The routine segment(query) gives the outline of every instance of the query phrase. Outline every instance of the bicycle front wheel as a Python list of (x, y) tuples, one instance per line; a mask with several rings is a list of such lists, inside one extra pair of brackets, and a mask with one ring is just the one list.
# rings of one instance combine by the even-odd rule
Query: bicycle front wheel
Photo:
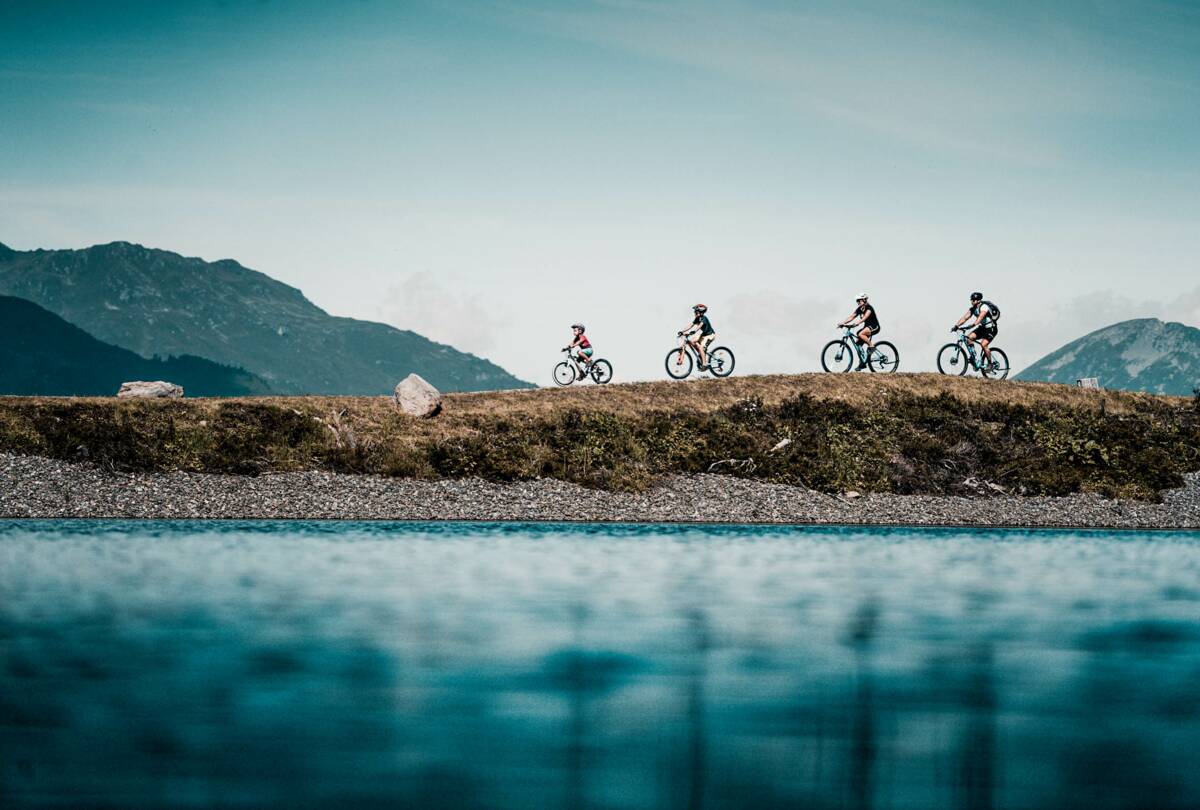
[[(693, 367), (693, 361), (691, 355), (688, 351), (680, 349), (673, 349), (666, 357), (665, 364), (668, 375), (675, 379), (683, 379), (689, 376)], [(683, 362), (679, 362), (681, 358)]]
[(613, 373), (611, 364), (607, 360), (599, 359), (592, 363), (590, 374), (595, 383), (600, 384), (607, 384), (612, 378)]
[(875, 343), (868, 357), (868, 364), (871, 371), (881, 373), (893, 373), (898, 370), (899, 354), (894, 344), (887, 341), (880, 341)]
[(560, 386), (567, 386), (573, 383), (576, 378), (576, 373), (570, 362), (564, 361), (557, 364), (554, 368), (553, 375), (555, 383)]
[(961, 347), (956, 343), (951, 343), (943, 346), (937, 356), (937, 364), (939, 372), (945, 375), (956, 376), (962, 376), (967, 371), (968, 361)]
[(855, 355), (853, 348), (848, 345), (845, 340), (833, 340), (826, 344), (822, 351), (821, 358), (822, 367), (826, 372), (839, 373), (850, 371), (854, 361)]
[(1010, 370), (1010, 365), (1006, 353), (997, 348), (991, 348), (990, 353), (992, 357), (992, 361), (991, 365), (985, 364), (982, 370), (983, 376), (992, 379), (1001, 380), (1006, 379)]
[(717, 377), (726, 377), (730, 375), (734, 369), (735, 361), (733, 353), (727, 347), (716, 347), (708, 352), (708, 368), (711, 374)]

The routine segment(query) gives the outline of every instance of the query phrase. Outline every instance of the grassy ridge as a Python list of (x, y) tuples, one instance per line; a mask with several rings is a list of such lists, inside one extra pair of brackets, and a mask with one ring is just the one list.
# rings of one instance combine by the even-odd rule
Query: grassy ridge
[(1192, 400), (1122, 392), (1094, 392), (1045, 383), (1001, 383), (927, 375), (818, 375), (814, 374), (578, 388), (447, 395), (441, 416), (423, 421), (398, 414), (387, 397), (313, 397), (138, 401), (107, 399), (0, 398), (0, 450), (70, 459), (87, 458), (119, 469), (249, 473), (277, 470), (317, 469), (427, 478), (476, 476), (499, 482), (549, 476), (601, 488), (642, 490), (664, 474), (715, 471), (832, 491), (973, 494), (990, 482), (1014, 492), (1055, 495), (1086, 491), (1147, 499), (1182, 482), (1182, 474), (1200, 468), (1200, 414)]

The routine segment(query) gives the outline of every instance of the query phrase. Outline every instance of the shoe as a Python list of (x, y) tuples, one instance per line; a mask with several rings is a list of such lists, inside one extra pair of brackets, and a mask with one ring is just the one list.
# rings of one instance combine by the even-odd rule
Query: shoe
[(861, 371), (866, 369), (868, 365), (864, 362), (862, 362), (856, 367), (855, 371)]
[(583, 371), (579, 371), (577, 375), (577, 381), (581, 381), (587, 378), (587, 373)]

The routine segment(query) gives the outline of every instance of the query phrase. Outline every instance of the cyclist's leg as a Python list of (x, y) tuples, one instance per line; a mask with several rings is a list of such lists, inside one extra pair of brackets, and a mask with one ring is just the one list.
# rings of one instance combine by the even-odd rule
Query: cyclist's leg
[(715, 333), (707, 336), (702, 336), (698, 342), (698, 345), (700, 353), (700, 359), (701, 365), (707, 366), (708, 362), (707, 357), (707, 350), (715, 338)]
[(979, 342), (985, 361), (990, 363), (992, 359), (989, 347), (992, 337), (982, 337)]

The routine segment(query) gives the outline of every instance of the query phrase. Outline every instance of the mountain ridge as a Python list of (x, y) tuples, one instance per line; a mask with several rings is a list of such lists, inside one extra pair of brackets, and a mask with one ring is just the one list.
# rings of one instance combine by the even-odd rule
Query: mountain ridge
[(383, 324), (331, 315), (310, 301), (302, 291), (229, 258), (211, 262), (129, 242), (117, 241), (75, 250), (12, 251), (0, 255), (0, 292), (31, 300), (101, 340), (145, 356), (190, 354), (243, 368), (265, 379), (277, 394), (382, 394), (410, 372), (418, 373), (444, 392), (531, 387), (492, 362), (429, 340), (416, 333)]
[(112, 396), (124, 381), (163, 379), (182, 385), (188, 396), (249, 396), (270, 393), (266, 382), (242, 369), (226, 366), (193, 356), (147, 359), (123, 348), (106, 343), (32, 302), (19, 298), (0, 295), (0, 395), (45, 396)]
[(1119, 322), (1093, 331), (1044, 356), (1014, 377), (1020, 380), (1036, 380), (1071, 384), (1082, 378), (1095, 377), (1103, 387), (1163, 394), (1189, 395), (1200, 382), (1200, 329), (1177, 322), (1165, 322), (1155, 318), (1138, 318)]

